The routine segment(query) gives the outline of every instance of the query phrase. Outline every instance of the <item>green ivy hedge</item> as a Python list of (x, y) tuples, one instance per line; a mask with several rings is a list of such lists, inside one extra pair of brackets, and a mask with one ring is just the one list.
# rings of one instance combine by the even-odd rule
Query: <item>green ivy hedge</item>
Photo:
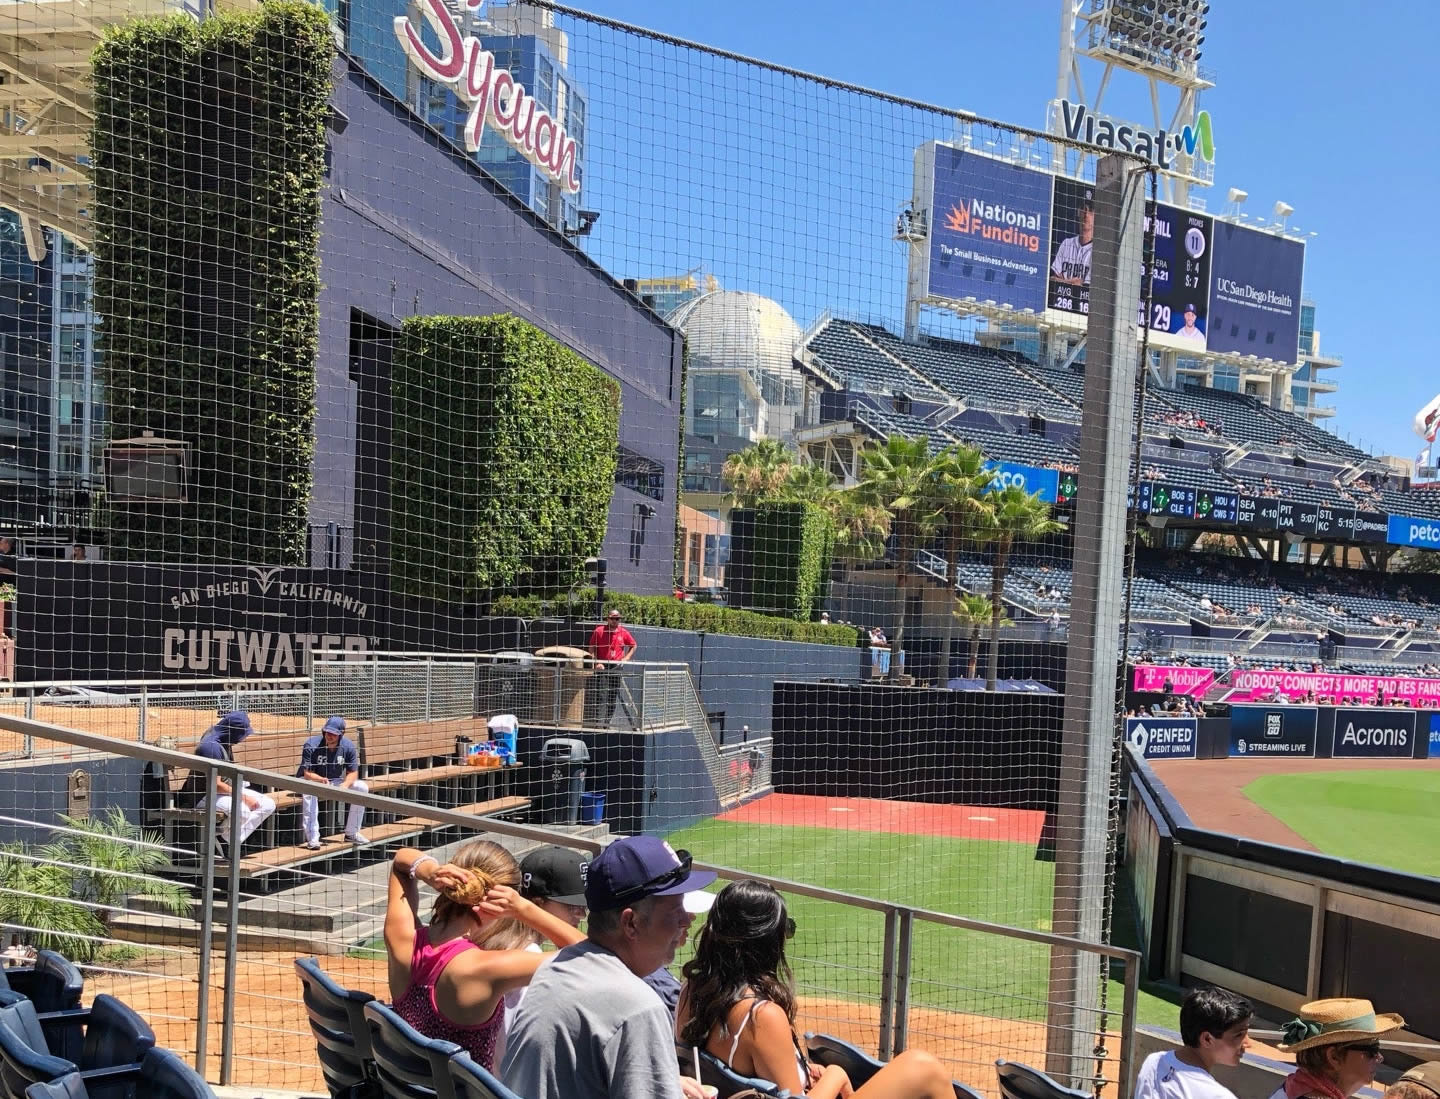
[[(846, 647), (857, 646), (857, 630), (850, 626), (824, 625), (709, 604), (682, 602), (671, 596), (644, 596), (610, 592), (605, 605), (618, 607), (628, 624), (707, 632), (737, 636), (807, 642)], [(491, 610), (494, 615), (533, 618), (551, 615), (584, 619), (592, 619), (594, 608), (594, 591), (549, 599), (533, 596), (503, 596), (494, 601)]]
[(604, 538), (617, 461), (620, 388), (608, 375), (531, 325), (509, 314), (486, 317), (411, 317), (404, 324), (392, 371), (392, 485), (392, 578), (397, 591), (432, 599), (465, 600), (497, 588), (552, 590), (570, 585), (587, 557), (597, 554)]
[(111, 556), (303, 565), (308, 557), (308, 510), (311, 493), (318, 321), (320, 218), (334, 41), (325, 11), (300, 0), (273, 0), (255, 13), (218, 12), (201, 23), (182, 15), (136, 21), (109, 29), (93, 56), (95, 119), (92, 137), (97, 311), (102, 317), (103, 376), (112, 439), (140, 436), (143, 431), (190, 444), (191, 468), (188, 503), (109, 506)]
[(835, 539), (834, 523), (825, 511), (815, 504), (802, 502), (764, 503), (755, 508), (737, 509), (731, 512), (732, 542), (725, 578), (733, 601), (747, 608), (788, 616), (805, 623), (817, 614), (828, 592)]

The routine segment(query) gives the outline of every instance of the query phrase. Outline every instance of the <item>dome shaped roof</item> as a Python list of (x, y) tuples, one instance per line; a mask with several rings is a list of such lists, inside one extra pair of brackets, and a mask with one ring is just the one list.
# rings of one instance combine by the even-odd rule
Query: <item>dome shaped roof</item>
[(802, 331), (786, 310), (773, 300), (754, 293), (722, 290), (708, 293), (684, 303), (669, 316), (669, 322), (686, 334), (692, 368), (732, 369), (783, 375), (793, 372), (793, 352), (800, 342)]

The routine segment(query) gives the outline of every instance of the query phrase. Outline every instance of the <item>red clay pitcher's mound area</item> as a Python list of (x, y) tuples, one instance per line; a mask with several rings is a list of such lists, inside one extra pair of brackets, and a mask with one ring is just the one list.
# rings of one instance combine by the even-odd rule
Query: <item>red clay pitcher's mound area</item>
[(1152, 769), (1178, 801), (1196, 827), (1303, 850), (1316, 850), (1315, 846), (1249, 798), (1243, 793), (1244, 786), (1263, 775), (1427, 768), (1440, 768), (1440, 759), (1420, 760), (1375, 760), (1329, 759), (1271, 760), (1247, 758), (1230, 758), (1214, 760), (1174, 760), (1150, 762)]
[(1000, 840), (1034, 845), (1039, 842), (1045, 814), (1041, 811), (858, 798), (836, 798), (788, 794), (771, 794), (720, 815), (717, 820), (744, 823), (937, 836), (967, 839)]

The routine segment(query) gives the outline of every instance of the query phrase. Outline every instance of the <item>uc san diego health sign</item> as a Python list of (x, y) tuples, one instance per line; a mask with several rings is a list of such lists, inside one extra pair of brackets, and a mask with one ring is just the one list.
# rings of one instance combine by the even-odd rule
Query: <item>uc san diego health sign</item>
[[(439, 37), (440, 47), (437, 55), (423, 41), (419, 30), (406, 15), (394, 18), (394, 30), (406, 55), (422, 74), (453, 91), (470, 109), (464, 131), (465, 147), (472, 152), (478, 151), (487, 125), (546, 176), (570, 195), (580, 192), (576, 141), (566, 133), (558, 121), (505, 70), (497, 68), (494, 57), (475, 36), (462, 36), (459, 24), (441, 0), (422, 0), (420, 7), (427, 22)], [(484, 0), (465, 0), (470, 8), (479, 8)]]

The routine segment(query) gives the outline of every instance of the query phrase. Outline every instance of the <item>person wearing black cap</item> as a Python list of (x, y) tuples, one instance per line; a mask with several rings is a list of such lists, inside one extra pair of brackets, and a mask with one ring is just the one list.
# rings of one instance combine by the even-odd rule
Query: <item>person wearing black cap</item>
[[(325, 723), (320, 734), (308, 738), (303, 745), (298, 776), (314, 782), (321, 782), (362, 793), (368, 792), (368, 786), (360, 779), (358, 754), (354, 744), (344, 735), (347, 727), (343, 717), (331, 716)], [(317, 850), (321, 847), (318, 817), (318, 797), (306, 793), (302, 798), (302, 829), (307, 849)], [(348, 810), (344, 835), (353, 844), (363, 844), (368, 840), (360, 831), (365, 811), (363, 805), (351, 804)]]
[(1194, 304), (1186, 304), (1184, 311), (1184, 325), (1174, 333), (1176, 337), (1195, 344), (1200, 348), (1204, 348), (1206, 344), (1206, 333), (1196, 326), (1197, 318), (1197, 311)]
[(1086, 190), (1082, 196), (1077, 214), (1077, 234), (1063, 240), (1057, 249), (1052, 266), (1052, 273), (1055, 281), (1068, 285), (1089, 287), (1091, 279), (1091, 267), (1095, 218), (1092, 191)]
[[(238, 710), (224, 714), (204, 735), (194, 750), (195, 756), (226, 763), (234, 763), (233, 749), (254, 731), (247, 714)], [(241, 844), (267, 819), (275, 812), (276, 806), (273, 800), (264, 794), (246, 788), (246, 783), (240, 781), (240, 817), (239, 840)], [(197, 768), (188, 775), (185, 790), (194, 797), (198, 808), (205, 808), (208, 787), (206, 772)], [(230, 783), (217, 773), (215, 786), (217, 794), (216, 813), (229, 814), (232, 808), (234, 791)], [(222, 842), (225, 837), (216, 837)]]
[(704, 1099), (698, 1083), (679, 1076), (670, 1014), (642, 978), (673, 961), (675, 952), (685, 941), (694, 918), (683, 898), (714, 882), (716, 874), (692, 869), (691, 856), (651, 836), (618, 839), (589, 862), (584, 893), (589, 912), (588, 941), (564, 948), (536, 973), (510, 1033), (500, 1075), (509, 1088), (532, 1099)]

